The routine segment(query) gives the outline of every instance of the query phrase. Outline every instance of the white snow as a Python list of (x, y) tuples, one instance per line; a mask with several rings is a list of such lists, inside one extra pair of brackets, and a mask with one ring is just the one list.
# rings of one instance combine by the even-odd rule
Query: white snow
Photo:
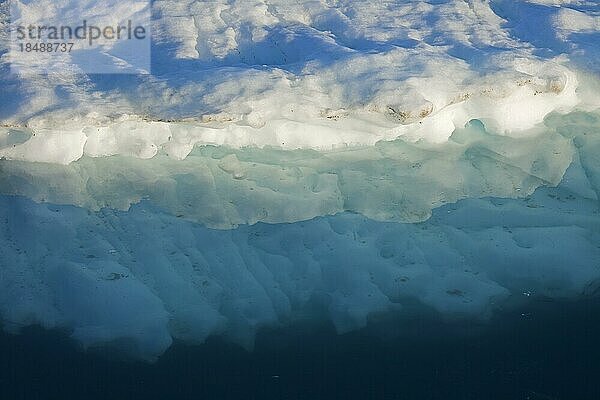
[[(521, 31), (493, 11), (505, 2), (455, 0), (433, 4), (423, 1), (357, 2), (219, 1), (155, 1), (153, 75), (122, 76), (110, 75), (74, 75), (57, 69), (46, 75), (0, 75), (5, 94), (0, 122), (16, 130), (26, 127), (36, 133), (36, 145), (24, 144), (0, 151), (1, 158), (69, 164), (85, 155), (102, 156), (117, 154), (148, 158), (164, 149), (178, 159), (186, 157), (194, 146), (215, 145), (329, 149), (352, 145), (367, 145), (400, 137), (413, 141), (423, 139), (435, 143), (446, 142), (456, 128), (462, 128), (470, 119), (480, 119), (494, 133), (518, 136), (536, 126), (552, 111), (566, 112), (599, 100), (579, 97), (580, 71), (568, 51), (548, 57), (538, 55), (540, 49), (518, 36)], [(536, 40), (565, 40), (578, 43), (570, 33), (597, 32), (598, 8), (590, 5), (582, 11), (564, 7), (546, 7), (546, 26), (536, 26)], [(86, 143), (82, 149), (80, 140), (66, 140), (61, 149), (54, 150), (55, 134), (60, 136), (72, 134), (82, 136)], [(121, 11), (107, 3), (103, 11), (107, 17)], [(3, 54), (3, 70), (9, 67), (9, 58)], [(582, 50), (568, 50), (579, 57)], [(52, 9), (60, 7), (54, 0)], [(37, 154), (40, 147), (46, 154)]]

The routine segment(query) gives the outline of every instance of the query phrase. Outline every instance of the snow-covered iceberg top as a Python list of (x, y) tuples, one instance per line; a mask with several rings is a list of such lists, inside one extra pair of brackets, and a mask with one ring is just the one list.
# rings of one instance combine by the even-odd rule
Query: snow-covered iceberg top
[[(567, 112), (576, 107), (596, 108), (600, 101), (592, 88), (594, 60), (599, 60), (597, 46), (589, 45), (598, 35), (600, 8), (595, 2), (520, 2), (471, 0), (366, 2), (362, 1), (327, 2), (265, 1), (178, 1), (162, 0), (154, 2), (152, 75), (76, 74), (59, 69), (43, 75), (11, 74), (9, 53), (2, 49), (0, 80), (4, 96), (0, 105), (1, 137), (30, 135), (28, 140), (0, 148), (1, 158), (69, 164), (85, 155), (96, 157), (118, 154), (150, 159), (161, 151), (177, 159), (185, 158), (196, 145), (213, 145), (327, 149), (353, 145), (368, 145), (401, 137), (411, 141), (445, 142), (455, 130), (474, 118), (482, 121), (490, 132), (514, 136), (532, 135), (532, 130), (552, 111)], [(96, 3), (97, 12), (107, 16), (119, 13), (120, 8)], [(3, 7), (3, 26), (8, 24), (7, 6)]]

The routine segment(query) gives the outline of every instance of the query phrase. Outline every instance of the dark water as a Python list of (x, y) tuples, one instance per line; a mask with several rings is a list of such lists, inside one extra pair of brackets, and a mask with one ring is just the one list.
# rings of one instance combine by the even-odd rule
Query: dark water
[(252, 354), (217, 338), (198, 346), (175, 345), (154, 365), (119, 359), (105, 350), (85, 353), (63, 334), (31, 328), (18, 336), (0, 334), (0, 399), (14, 400), (59, 399), (429, 399), (511, 399), (552, 400), (600, 399), (600, 298), (570, 302), (536, 302), (499, 314), (486, 326), (466, 322), (444, 323), (420, 315), (409, 320), (374, 323), (372, 328), (338, 337), (329, 327), (296, 328), (292, 330), (262, 332), (258, 337), (256, 349)]

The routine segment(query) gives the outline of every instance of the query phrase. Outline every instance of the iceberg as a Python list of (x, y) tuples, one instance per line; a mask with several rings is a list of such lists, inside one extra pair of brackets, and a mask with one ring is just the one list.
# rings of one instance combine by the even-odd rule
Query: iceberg
[[(600, 6), (594, 1), (491, 0), (395, 1), (186, 1), (158, 0), (153, 2), (151, 72), (135, 74), (88, 74), (73, 56), (73, 68), (40, 74), (10, 69), (15, 57), (8, 49), (9, 6), (0, 3), (0, 325), (12, 333), (32, 324), (62, 329), (86, 347), (118, 345), (137, 358), (154, 361), (176, 340), (197, 343), (219, 334), (251, 350), (258, 330), (310, 321), (332, 323), (339, 333), (362, 329), (375, 315), (432, 312), (444, 319), (488, 320), (497, 310), (536, 299), (570, 299), (597, 295), (600, 285), (600, 46)], [(21, 19), (44, 11), (50, 19), (74, 2), (41, 0), (33, 4), (18, 2)], [(93, 3), (107, 20), (134, 11)], [(106, 45), (103, 53), (117, 64), (118, 49)], [(88, 12), (93, 2), (83, 1), (76, 4)]]

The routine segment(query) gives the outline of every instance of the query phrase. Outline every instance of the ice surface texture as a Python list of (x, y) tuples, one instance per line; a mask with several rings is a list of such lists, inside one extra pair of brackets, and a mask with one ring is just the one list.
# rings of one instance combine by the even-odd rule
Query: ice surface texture
[(431, 215), (431, 210), (444, 204), (468, 197), (498, 196), (511, 197), (528, 195), (541, 184), (557, 185), (574, 157), (577, 149), (571, 137), (562, 135), (551, 120), (545, 125), (544, 133), (538, 136), (518, 139), (489, 134), (478, 121), (471, 122), (465, 129), (457, 129), (446, 144), (408, 143), (403, 141), (383, 142), (374, 146), (324, 152), (304, 150), (292, 151), (249, 148), (236, 150), (225, 147), (199, 148), (182, 161), (174, 160), (165, 155), (158, 155), (149, 161), (120, 156), (95, 158), (87, 157), (67, 166), (15, 161), (0, 161), (0, 193), (23, 195), (37, 200), (61, 204), (74, 204), (93, 210), (108, 207), (126, 210), (144, 198), (172, 214), (216, 228), (230, 228), (241, 224), (295, 222), (346, 211), (357, 212), (376, 220), (410, 222), (423, 221)]
[(570, 169), (562, 186), (537, 190), (534, 195), (523, 200), (471, 199), (437, 209), (429, 221), (416, 224), (377, 222), (356, 214), (342, 214), (289, 224), (258, 224), (230, 230), (213, 230), (159, 210), (144, 201), (127, 212), (106, 209), (94, 213), (72, 206), (42, 205), (21, 197), (0, 197), (0, 228), (2, 271), (0, 282), (0, 311), (6, 328), (15, 329), (31, 323), (67, 328), (86, 346), (125, 341), (131, 354), (151, 360), (163, 352), (174, 338), (197, 343), (212, 334), (222, 334), (251, 349), (257, 328), (289, 324), (299, 320), (332, 321), (340, 333), (365, 326), (368, 316), (380, 312), (411, 312), (417, 304), (422, 310), (432, 309), (447, 318), (462, 317), (484, 319), (511, 300), (533, 297), (566, 298), (593, 294), (600, 282), (600, 220), (597, 201), (578, 161)]
[[(15, 330), (32, 323), (67, 329), (86, 346), (116, 343), (138, 357), (153, 360), (170, 345), (172, 338), (195, 342), (220, 333), (251, 349), (257, 329), (305, 320), (333, 322), (340, 333), (363, 327), (374, 313), (433, 310), (446, 318), (462, 317), (485, 319), (496, 309), (521, 298), (568, 298), (595, 294), (600, 283), (600, 218), (598, 214), (600, 118), (594, 114), (578, 113), (548, 120), (554, 131), (544, 149), (551, 149), (557, 159), (541, 157), (523, 143), (527, 158), (503, 142), (506, 155), (475, 144), (464, 149), (438, 164), (426, 155), (419, 167), (398, 166), (389, 159), (356, 161), (352, 150), (335, 154), (342, 160), (347, 156), (346, 169), (323, 156), (304, 159), (294, 152), (281, 163), (281, 151), (259, 150), (260, 165), (238, 160), (235, 154), (201, 153), (184, 161), (110, 159), (110, 164), (87, 158), (66, 167), (9, 161), (1, 162), (3, 190), (16, 190), (37, 200), (81, 204), (97, 211), (67, 205), (41, 204), (20, 196), (0, 196), (0, 209), (0, 312), (5, 328)], [(520, 200), (495, 198), (467, 199), (435, 209), (429, 221), (418, 223), (379, 222), (359, 214), (343, 213), (296, 223), (242, 225), (229, 230), (207, 228), (260, 220), (300, 220), (348, 209), (385, 220), (411, 211), (411, 206), (432, 207), (428, 202), (474, 190), (469, 196), (483, 196), (489, 191), (516, 195), (563, 177), (558, 188), (542, 188)], [(452, 181), (449, 173), (438, 180), (424, 172), (430, 167), (438, 174), (451, 166), (465, 174)], [(468, 129), (456, 133), (456, 140), (469, 141), (474, 133)], [(318, 175), (322, 164), (334, 166), (325, 178)], [(285, 167), (287, 163), (313, 163), (314, 167)], [(454, 193), (444, 194), (446, 179)], [(371, 151), (379, 157), (386, 147)], [(561, 168), (571, 163), (564, 177)]]
[[(496, 309), (520, 299), (576, 297), (596, 293), (600, 279), (600, 164), (599, 5), (594, 1), (209, 1), (163, 1), (156, 1), (152, 75), (122, 76), (67, 74), (60, 71), (46, 75), (10, 75), (5, 48), (0, 49), (0, 315), (3, 327), (15, 331), (30, 324), (66, 329), (85, 346), (113, 343), (144, 359), (155, 359), (176, 339), (199, 343), (211, 335), (225, 335), (250, 349), (257, 329), (305, 320), (332, 321), (340, 333), (363, 327), (374, 314), (431, 311), (444, 317), (486, 319)], [(1, 24), (8, 20), (3, 3)]]

